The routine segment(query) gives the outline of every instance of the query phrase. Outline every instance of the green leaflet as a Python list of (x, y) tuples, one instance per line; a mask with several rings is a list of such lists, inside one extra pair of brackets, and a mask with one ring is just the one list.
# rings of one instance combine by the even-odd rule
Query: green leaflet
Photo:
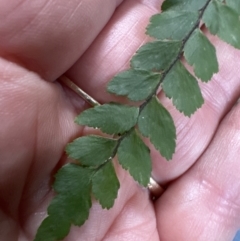
[(226, 4), (233, 9), (240, 15), (240, 1), (238, 0), (226, 0)]
[(48, 209), (48, 215), (56, 215), (60, 218), (64, 218), (67, 219), (75, 225), (79, 226), (83, 224), (88, 217), (90, 206), (91, 208), (91, 199), (90, 195), (91, 189), (91, 182), (92, 170), (73, 164), (67, 164), (61, 168), (55, 176), (56, 180), (53, 186), (54, 189), (58, 194), (51, 204)]
[(104, 132), (108, 134), (121, 134), (128, 130), (136, 124), (139, 112), (139, 108), (123, 105), (116, 103), (109, 103), (111, 104), (106, 104), (98, 106), (88, 109), (84, 111), (77, 117), (75, 122), (81, 125), (85, 125), (90, 127), (99, 128)]
[(35, 241), (51, 241), (60, 240), (67, 236), (69, 232), (71, 225), (71, 223), (67, 220), (59, 220), (59, 217), (55, 216), (47, 216), (49, 217), (45, 218), (38, 229), (36, 236), (34, 240)]
[(141, 47), (140, 48), (133, 57), (131, 61), (131, 67), (134, 68), (144, 69), (147, 70), (162, 71), (166, 70), (177, 57), (181, 48), (182, 44), (181, 41), (155, 41), (146, 44)]
[(165, 0), (162, 5), (161, 10), (162, 8), (162, 11), (171, 10), (182, 11), (180, 10), (189, 11), (196, 11), (201, 9), (206, 4), (208, 0)]
[(198, 12), (174, 11), (168, 11), (152, 16), (150, 20), (150, 24), (148, 25), (146, 33), (151, 36), (161, 40), (169, 39), (170, 40), (183, 40), (191, 30), (194, 26), (198, 20)]
[(154, 96), (140, 114), (138, 122), (139, 129), (143, 136), (150, 138), (151, 143), (155, 146), (156, 149), (160, 151), (161, 155), (170, 161), (175, 150), (176, 142), (176, 129), (172, 118), (169, 112), (161, 105), (156, 96)]
[(217, 35), (219, 37), (224, 41), (235, 47), (240, 49), (240, 21), (238, 13), (234, 10), (228, 6), (225, 5), (215, 0), (213, 0), (209, 5), (206, 10), (203, 16), (203, 21), (213, 35)]
[(116, 148), (117, 142), (116, 140), (105, 138), (98, 136), (92, 135), (88, 135), (90, 136), (84, 136), (76, 139), (71, 143), (67, 145), (66, 150), (67, 153), (69, 157), (75, 160), (78, 160), (82, 165), (91, 166), (98, 166), (102, 164), (110, 158), (113, 153), (114, 149)]
[(107, 89), (110, 93), (113, 93), (117, 95), (123, 96), (127, 96), (130, 100), (137, 101), (145, 100), (156, 88), (160, 80), (161, 75), (156, 73), (152, 73), (148, 71), (144, 70), (140, 70), (130, 69), (128, 70), (120, 73), (113, 78), (109, 83)]
[(60, 169), (56, 176), (55, 183), (53, 187), (57, 194), (53, 200), (48, 208), (48, 216), (42, 223), (38, 230), (36, 237), (34, 241), (53, 241), (62, 239), (68, 234), (71, 224), (81, 226), (87, 219), (89, 214), (89, 210), (91, 206), (91, 184), (90, 180), (91, 180), (92, 171), (88, 169), (72, 164), (67, 164)]
[(216, 55), (216, 51), (215, 48), (203, 33), (198, 29), (194, 31), (194, 32), (190, 38), (187, 42), (184, 48), (184, 55), (188, 63), (194, 67), (194, 71), (196, 76), (200, 78), (202, 81), (206, 82), (211, 79), (211, 78), (213, 74), (218, 72), (218, 63)]
[(182, 62), (177, 62), (176, 64), (169, 73), (166, 77), (163, 82), (162, 87), (167, 97), (171, 98), (173, 99), (173, 103), (179, 111), (184, 113), (187, 117), (194, 113), (197, 109), (201, 107), (204, 102), (201, 92), (196, 79), (191, 75), (181, 63)]
[(128, 136), (123, 139), (118, 149), (118, 150), (117, 154), (119, 163), (121, 164), (124, 169), (128, 170), (132, 177), (140, 184), (146, 187), (148, 185), (150, 178), (152, 166), (151, 164), (150, 151), (149, 149), (144, 143), (138, 135), (134, 129)]
[(113, 205), (118, 193), (118, 190), (120, 186), (118, 179), (116, 175), (115, 170), (111, 162), (108, 162), (94, 174), (92, 180), (92, 191), (95, 197), (99, 202), (101, 204), (102, 208), (105, 208), (110, 209)]

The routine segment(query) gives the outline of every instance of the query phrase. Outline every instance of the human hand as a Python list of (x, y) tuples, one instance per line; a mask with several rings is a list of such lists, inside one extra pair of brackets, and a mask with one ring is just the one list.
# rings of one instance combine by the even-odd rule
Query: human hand
[[(54, 194), (51, 189), (53, 176), (61, 165), (68, 161), (64, 153), (65, 145), (75, 137), (87, 134), (89, 130), (75, 125), (73, 121), (77, 114), (89, 106), (65, 86), (53, 81), (65, 73), (79, 86), (101, 103), (105, 103), (116, 98), (105, 92), (106, 83), (118, 72), (126, 68), (132, 55), (146, 39), (144, 32), (150, 16), (157, 12), (160, 4), (160, 0), (128, 0), (122, 1), (104, 0), (90, 0), (50, 1), (13, 1), (0, 3), (0, 74), (0, 173), (0, 240), (17, 241), (32, 241), (37, 229), (45, 215), (47, 207)], [(240, 142), (239, 121), (240, 107), (237, 106), (220, 122), (236, 101), (240, 94), (240, 79), (239, 74), (240, 52), (214, 38), (210, 37), (217, 49), (220, 66), (220, 71), (209, 84), (200, 84), (206, 104), (190, 119), (177, 112), (168, 99), (161, 92), (158, 96), (174, 117), (178, 135), (176, 154), (171, 162), (166, 162), (152, 147), (153, 169), (153, 176), (159, 183), (169, 186), (164, 194), (154, 204), (149, 200), (147, 191), (140, 188), (125, 171), (118, 166), (117, 170), (121, 186), (115, 205), (111, 210), (102, 210), (98, 203), (94, 202), (89, 219), (81, 228), (73, 227), (66, 241), (149, 240), (154, 241), (189, 240), (231, 240), (239, 226), (240, 200), (239, 166)]]

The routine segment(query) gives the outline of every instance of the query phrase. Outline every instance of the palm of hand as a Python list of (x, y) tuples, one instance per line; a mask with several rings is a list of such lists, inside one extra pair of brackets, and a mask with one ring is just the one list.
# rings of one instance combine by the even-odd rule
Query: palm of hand
[[(114, 74), (127, 66), (128, 60), (145, 39), (144, 30), (150, 16), (157, 11), (156, 7), (160, 5), (160, 1), (106, 1), (69, 1), (66, 9), (64, 1), (58, 2), (56, 7), (54, 1), (47, 3), (40, 1), (29, 8), (27, 0), (19, 4), (15, 1), (8, 5), (2, 2), (1, 11), (13, 14), (0, 23), (0, 51), (1, 55), (0, 110), (1, 117), (0, 136), (0, 231), (2, 240), (32, 240), (38, 226), (46, 214), (46, 208), (53, 195), (51, 188), (54, 173), (67, 160), (64, 151), (65, 144), (77, 136), (87, 134), (88, 130), (75, 125), (73, 121), (76, 115), (88, 106), (80, 98), (60, 84), (52, 81), (65, 72), (80, 86), (102, 103), (109, 101), (115, 98), (105, 93), (105, 84)], [(204, 151), (217, 129), (219, 122), (239, 96), (240, 80), (236, 75), (239, 67), (234, 65), (240, 60), (240, 53), (212, 37), (218, 52), (221, 70), (211, 83), (201, 87), (207, 104), (190, 119), (184, 117), (175, 110), (167, 99), (160, 92), (159, 97), (172, 113), (178, 130), (178, 147), (172, 162), (168, 163), (159, 156), (156, 151), (152, 150), (153, 164), (153, 175), (159, 182), (169, 184), (169, 188), (159, 200), (154, 204), (149, 200), (147, 191), (138, 187), (128, 174), (117, 166), (117, 171), (122, 185), (115, 206), (109, 211), (104, 210), (94, 201), (89, 220), (80, 228), (73, 228), (67, 240), (75, 241), (80, 240), (162, 240), (229, 240), (236, 230), (239, 223), (239, 205), (240, 187), (236, 181), (239, 168), (237, 157), (240, 149), (236, 140), (239, 129), (237, 118), (239, 107), (234, 109), (217, 131), (216, 137), (205, 152)], [(229, 143), (234, 140), (234, 149)], [(19, 25), (23, 31), (18, 33)], [(122, 2), (118, 10), (114, 9)], [(220, 236), (218, 230), (224, 230)]]

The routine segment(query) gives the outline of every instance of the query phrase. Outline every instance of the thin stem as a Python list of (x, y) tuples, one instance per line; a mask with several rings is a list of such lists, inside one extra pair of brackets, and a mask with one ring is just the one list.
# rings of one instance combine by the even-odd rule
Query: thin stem
[[(159, 87), (164, 80), (167, 74), (171, 71), (175, 64), (179, 61), (182, 56), (186, 42), (188, 41), (192, 34), (199, 25), (204, 12), (211, 1), (212, 0), (208, 0), (204, 6), (199, 11), (199, 16), (196, 22), (193, 27), (182, 41), (182, 43), (181, 47), (177, 56), (166, 70), (162, 73), (161, 77), (157, 86), (153, 91), (147, 98), (139, 107), (139, 114), (141, 113), (146, 106), (156, 94)], [(94, 107), (100, 105), (100, 103), (96, 101), (96, 100), (81, 89), (68, 78), (67, 77), (63, 75), (58, 79), (70, 88), (75, 92), (82, 98), (88, 102), (88, 103)], [(96, 171), (97, 170), (113, 159), (117, 153), (118, 148), (125, 137), (126, 137), (133, 132), (135, 128), (133, 127), (118, 138), (116, 146), (113, 151), (112, 155), (102, 164), (100, 166), (96, 167)]]
[(161, 84), (164, 80), (167, 74), (170, 72), (177, 62), (178, 61), (179, 61), (182, 56), (183, 51), (186, 43), (188, 41), (192, 34), (198, 27), (200, 23), (200, 21), (204, 13), (204, 12), (211, 1), (212, 0), (208, 0), (204, 6), (199, 11), (199, 16), (196, 22), (193, 27), (182, 41), (182, 43), (181, 47), (177, 56), (166, 70), (162, 73), (161, 77), (157, 86), (153, 91), (147, 98), (139, 107), (140, 109), (140, 113), (150, 101), (155, 94), (156, 96), (157, 91)]

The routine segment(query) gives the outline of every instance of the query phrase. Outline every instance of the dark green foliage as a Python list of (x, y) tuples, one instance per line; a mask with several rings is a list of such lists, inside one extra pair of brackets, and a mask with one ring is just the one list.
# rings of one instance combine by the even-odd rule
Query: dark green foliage
[(204, 101), (201, 93), (200, 89), (196, 80), (185, 68), (179, 61), (175, 65), (166, 77), (163, 82), (163, 83), (162, 87), (167, 97), (171, 98), (173, 99), (173, 103), (180, 112), (182, 112), (187, 116), (189, 116), (194, 113), (197, 109), (201, 107)]
[(143, 136), (148, 137), (157, 150), (159, 150), (162, 156), (169, 160), (171, 159), (175, 149), (176, 143), (176, 131), (174, 123), (172, 118), (169, 112), (163, 107), (155, 96), (154, 96), (142, 111), (140, 114), (138, 122), (139, 129)]
[(118, 179), (116, 175), (115, 170), (111, 162), (107, 162), (107, 163), (97, 170), (92, 179), (92, 191), (96, 199), (99, 200), (100, 204), (101, 204), (102, 208), (106, 208), (108, 209), (112, 207), (117, 196), (118, 190), (120, 186)]
[(88, 135), (90, 136), (86, 136), (75, 139), (72, 143), (68, 144), (66, 148), (66, 151), (69, 157), (75, 160), (78, 160), (82, 165), (89, 166), (98, 166), (102, 164), (107, 161), (109, 157), (111, 157), (112, 154), (117, 144), (116, 140), (105, 138), (98, 136), (92, 135)]
[(121, 134), (133, 127), (136, 124), (139, 111), (138, 107), (132, 107), (115, 103), (109, 103), (111, 104), (106, 104), (92, 108), (86, 110), (79, 115), (76, 119), (76, 123), (82, 125), (86, 125), (90, 127), (99, 128), (104, 132), (108, 134)]
[(154, 15), (150, 20), (150, 24), (147, 28), (147, 34), (160, 40), (183, 40), (191, 30), (198, 20), (198, 12), (175, 11), (174, 11), (169, 11), (165, 12), (162, 12), (164, 13)]
[(67, 220), (59, 220), (59, 218), (56, 214), (56, 216), (49, 216), (42, 221), (40, 228), (39, 226), (38, 231), (34, 241), (51, 241), (60, 240), (64, 238), (64, 237), (68, 235), (71, 225), (71, 223)]
[(150, 177), (152, 168), (149, 148), (147, 147), (136, 132), (135, 130), (134, 130), (122, 140), (117, 153), (118, 159), (123, 168), (129, 171), (129, 172), (136, 181), (143, 186), (147, 186), (149, 182)]
[(155, 89), (160, 81), (161, 75), (157, 73), (153, 73), (145, 70), (140, 70), (130, 69), (128, 70), (120, 73), (116, 76), (113, 79), (113, 80), (109, 82), (107, 90), (111, 93), (121, 96), (127, 96), (130, 100), (134, 101), (138, 101), (145, 100)]
[(162, 5), (162, 9), (163, 11), (170, 10), (174, 10), (178, 11), (182, 10), (187, 11), (196, 11), (200, 9), (206, 4), (208, 0), (165, 0)]
[(91, 206), (91, 179), (92, 171), (73, 164), (69, 164), (62, 167), (58, 173), (57, 173), (55, 182), (53, 187), (58, 195), (53, 199), (48, 208), (48, 216), (42, 223), (38, 230), (38, 232), (34, 241), (53, 241), (62, 239), (68, 234), (71, 224), (81, 226), (87, 219), (89, 214), (89, 210)]
[(240, 49), (240, 21), (239, 14), (234, 10), (228, 6), (225, 5), (216, 0), (213, 0), (209, 5), (206, 11), (203, 16), (203, 20), (206, 25), (210, 31), (213, 35), (216, 35), (224, 41), (230, 44), (236, 48)]
[(133, 68), (158, 71), (163, 71), (169, 67), (173, 61), (178, 55), (179, 51), (181, 47), (181, 42), (179, 41), (156, 41), (145, 44), (136, 52), (131, 61), (131, 65)]
[(240, 1), (238, 0), (226, 0), (226, 4), (233, 9), (240, 15)]
[(195, 75), (203, 81), (205, 82), (209, 81), (214, 73), (218, 72), (218, 63), (216, 55), (216, 51), (214, 47), (211, 43), (207, 38), (201, 31), (202, 30), (196, 29), (193, 33), (187, 42), (184, 49), (184, 56), (190, 65), (192, 65), (194, 68)]

